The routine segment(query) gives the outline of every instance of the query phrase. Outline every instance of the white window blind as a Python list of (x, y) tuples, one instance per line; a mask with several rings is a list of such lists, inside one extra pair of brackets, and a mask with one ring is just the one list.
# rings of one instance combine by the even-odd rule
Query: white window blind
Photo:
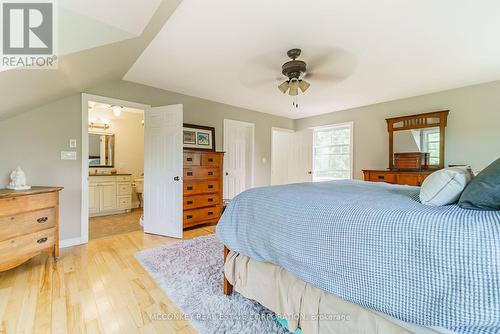
[(352, 179), (353, 126), (353, 122), (322, 127), (314, 129), (313, 142), (313, 181), (320, 181), (344, 179)]

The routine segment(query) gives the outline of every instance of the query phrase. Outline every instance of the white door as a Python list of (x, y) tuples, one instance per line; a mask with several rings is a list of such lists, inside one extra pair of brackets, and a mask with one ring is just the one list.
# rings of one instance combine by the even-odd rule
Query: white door
[(98, 189), (99, 189), (100, 207), (100, 211), (112, 211), (117, 209), (116, 182), (107, 182), (105, 183), (100, 183)]
[(225, 155), (224, 156), (224, 180), (223, 185), (224, 199), (231, 199), (245, 190), (253, 186), (254, 142), (254, 124), (250, 123), (224, 119), (224, 139), (223, 137)]
[(272, 130), (272, 138), (271, 161), (271, 184), (274, 185), (286, 184), (289, 183), (289, 156), (294, 134), (293, 130), (274, 128)]
[(313, 157), (312, 159), (313, 143), (313, 131), (310, 129), (294, 132), (291, 144), (290, 143), (289, 166), (289, 183), (293, 183), (312, 182), (312, 165)]
[(309, 129), (295, 132), (287, 129), (272, 128), (272, 146), (271, 169), (271, 184), (275, 185), (308, 182), (312, 182), (312, 145), (313, 135), (312, 130)]
[(89, 191), (88, 196), (88, 205), (89, 213), (92, 214), (98, 213), (100, 210), (100, 202), (99, 191), (100, 193), (99, 187), (95, 184), (89, 184), (88, 191)]
[(182, 143), (183, 105), (172, 105), (153, 108), (145, 111), (145, 124), (144, 181), (144, 232), (174, 237), (182, 238), (183, 227), (182, 222), (182, 186), (183, 150)]

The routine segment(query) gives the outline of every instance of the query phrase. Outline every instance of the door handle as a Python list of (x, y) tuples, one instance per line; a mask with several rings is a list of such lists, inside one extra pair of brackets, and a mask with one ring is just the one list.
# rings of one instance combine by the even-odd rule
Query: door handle
[(174, 176), (174, 181), (179, 181), (180, 179), (179, 175), (178, 177), (177, 175), (175, 178)]
[(311, 175), (312, 173), (312, 171), (308, 171), (308, 174)]
[(224, 174), (227, 176), (230, 174), (227, 172)]

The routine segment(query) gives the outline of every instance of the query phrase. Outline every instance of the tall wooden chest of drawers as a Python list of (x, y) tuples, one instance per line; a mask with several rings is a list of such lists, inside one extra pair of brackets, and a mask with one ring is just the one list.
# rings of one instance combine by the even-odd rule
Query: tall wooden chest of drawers
[(59, 254), (59, 239), (58, 235), (59, 225), (58, 221), (59, 217), (59, 192), (63, 189), (56, 187), (33, 187), (32, 189), (23, 191), (16, 191), (5, 189), (0, 189), (0, 272), (13, 268), (29, 260), (44, 251), (52, 251), (56, 259)]
[(184, 228), (207, 223), (217, 222), (221, 216), (222, 208), (223, 172), (223, 153), (185, 150), (184, 152), (183, 179), (183, 224)]

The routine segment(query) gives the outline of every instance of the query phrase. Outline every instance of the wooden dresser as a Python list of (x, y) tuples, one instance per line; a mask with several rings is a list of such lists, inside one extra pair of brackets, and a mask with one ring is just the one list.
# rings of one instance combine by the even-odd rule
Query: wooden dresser
[(364, 176), (364, 181), (379, 182), (384, 182), (394, 184), (406, 185), (415, 186), (421, 186), (426, 177), (436, 170), (410, 171), (388, 170), (363, 170)]
[[(363, 170), (365, 181), (378, 182), (384, 182), (394, 184), (417, 186), (421, 186), (424, 181), (429, 175), (438, 170), (444, 168), (445, 154), (445, 129), (447, 125), (448, 110), (390, 118), (386, 118), (389, 141), (389, 168), (378, 170)], [(396, 143), (401, 150), (401, 140), (406, 144), (402, 146), (407, 147), (408, 137), (411, 144), (411, 148), (417, 148), (421, 150), (417, 152), (411, 151), (395, 152)], [(430, 163), (430, 152), (431, 144), (433, 148), (434, 160), (439, 160)]]
[(13, 268), (25, 262), (39, 254), (43, 251), (51, 251), (57, 260), (59, 253), (58, 221), (59, 217), (59, 192), (63, 189), (58, 187), (32, 187), (32, 189), (23, 191), (16, 191), (5, 189), (0, 189), (0, 272)]
[(223, 159), (224, 153), (220, 152), (211, 152), (184, 150), (183, 187), (183, 224), (184, 228), (214, 222), (218, 222), (222, 212), (223, 168)]

